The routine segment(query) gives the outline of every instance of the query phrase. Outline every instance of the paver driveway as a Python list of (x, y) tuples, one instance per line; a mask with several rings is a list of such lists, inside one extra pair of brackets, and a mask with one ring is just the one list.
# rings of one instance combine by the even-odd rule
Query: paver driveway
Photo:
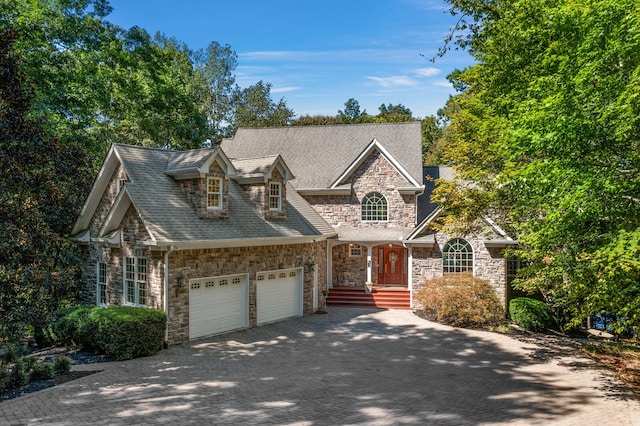
[[(608, 372), (563, 347), (519, 341), (499, 334), (455, 329), (428, 322), (407, 311), (332, 308), (328, 315), (314, 315), (176, 346), (153, 357), (98, 365), (103, 372), (36, 393), (0, 403), (0, 423), (15, 425), (38, 424), (70, 425), (133, 424), (275, 424), (298, 425), (368, 424), (413, 424), (460, 425), (469, 424), (640, 425), (640, 407), (638, 401)], [(75, 367), (90, 369), (96, 365)]]

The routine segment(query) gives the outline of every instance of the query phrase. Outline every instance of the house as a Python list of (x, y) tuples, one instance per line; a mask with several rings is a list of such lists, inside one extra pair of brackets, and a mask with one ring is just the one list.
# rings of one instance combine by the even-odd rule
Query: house
[(471, 272), (490, 281), (503, 299), (507, 286), (507, 263), (501, 253), (503, 248), (516, 243), (489, 219), (484, 234), (464, 237), (444, 235), (429, 226), (440, 210), (428, 200), (434, 182), (426, 177), (445, 178), (452, 173), (448, 168), (422, 168), (420, 122), (407, 123), (240, 129), (232, 139), (224, 140), (219, 147), (181, 152), (115, 144), (110, 149), (72, 231), (84, 250), (85, 301), (100, 305), (123, 304), (163, 309), (168, 315), (167, 343), (173, 344), (208, 335), (250, 327), (316, 312), (323, 290), (340, 286), (361, 286), (365, 281), (416, 291), (425, 280), (447, 273)]

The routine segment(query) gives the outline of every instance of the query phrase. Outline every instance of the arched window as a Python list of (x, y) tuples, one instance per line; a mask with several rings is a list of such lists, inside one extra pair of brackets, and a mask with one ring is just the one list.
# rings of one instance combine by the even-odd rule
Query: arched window
[(373, 192), (366, 195), (363, 199), (361, 206), (361, 221), (387, 221), (387, 200), (381, 193)]
[(455, 238), (446, 243), (443, 250), (443, 274), (457, 274), (465, 272), (473, 272), (473, 250), (470, 244), (465, 239)]

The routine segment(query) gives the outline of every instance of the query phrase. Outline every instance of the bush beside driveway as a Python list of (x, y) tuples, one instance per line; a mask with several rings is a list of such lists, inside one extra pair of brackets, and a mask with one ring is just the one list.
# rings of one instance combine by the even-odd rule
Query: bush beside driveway
[(331, 308), (328, 315), (314, 315), (179, 345), (151, 357), (101, 364), (105, 371), (49, 389), (0, 404), (0, 422), (17, 425), (30, 423), (63, 425), (82, 424), (298, 424), (302, 425), (347, 424), (432, 424), (445, 425), (486, 424), (559, 425), (596, 424), (637, 425), (640, 420), (639, 402), (610, 372), (599, 367), (572, 347), (561, 342), (520, 341), (500, 334), (451, 328), (426, 321), (407, 311)]

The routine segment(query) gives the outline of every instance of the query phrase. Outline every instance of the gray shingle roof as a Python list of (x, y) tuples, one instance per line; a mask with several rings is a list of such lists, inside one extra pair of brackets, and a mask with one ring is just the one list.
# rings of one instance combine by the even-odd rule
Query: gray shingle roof
[(405, 123), (285, 127), (271, 128), (240, 128), (232, 139), (222, 140), (221, 147), (230, 158), (255, 158), (279, 153), (296, 177), (291, 183), (296, 189), (327, 188), (343, 173), (375, 138), (406, 169), (417, 182), (422, 182), (421, 128), (419, 122)]
[(254, 174), (263, 174), (272, 166), (276, 159), (277, 159), (278, 155), (272, 155), (258, 158), (240, 159), (233, 159), (233, 163), (239, 173), (243, 175)]
[[(206, 158), (212, 150), (200, 150), (192, 155), (179, 156), (173, 151), (154, 149), (125, 145), (114, 145), (129, 176), (126, 188), (137, 211), (158, 244), (203, 242), (208, 241), (308, 237), (323, 235), (326, 229), (321, 226), (316, 227), (312, 225), (317, 219), (316, 217), (307, 218), (289, 201), (286, 206), (287, 212), (286, 219), (267, 221), (257, 210), (238, 183), (229, 180), (229, 205), (230, 213), (228, 219), (202, 220), (176, 182), (166, 172), (169, 165), (184, 164), (194, 165), (202, 158)], [(301, 200), (296, 200), (294, 204), (299, 205)]]

